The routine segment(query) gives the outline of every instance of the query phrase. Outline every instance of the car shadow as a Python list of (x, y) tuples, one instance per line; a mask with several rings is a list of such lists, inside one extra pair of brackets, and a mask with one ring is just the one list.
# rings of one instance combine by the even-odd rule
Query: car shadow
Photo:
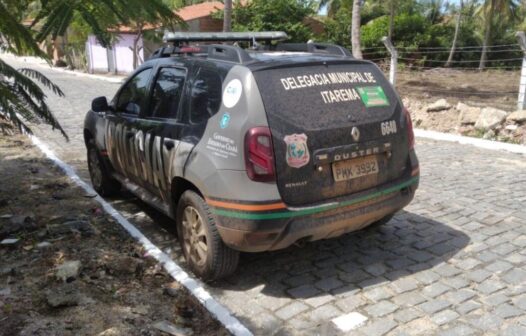
[(295, 246), (279, 251), (254, 254), (242, 254), (238, 269), (233, 276), (211, 284), (214, 290), (247, 291), (262, 285), (261, 294), (276, 297), (285, 297), (304, 299), (328, 294), (345, 296), (346, 292), (351, 292), (357, 289), (366, 289), (429, 269), (446, 261), (463, 249), (471, 241), (467, 235), (440, 222), (406, 211), (401, 211), (389, 222), (381, 226), (373, 226), (338, 238), (307, 243), (304, 247)]

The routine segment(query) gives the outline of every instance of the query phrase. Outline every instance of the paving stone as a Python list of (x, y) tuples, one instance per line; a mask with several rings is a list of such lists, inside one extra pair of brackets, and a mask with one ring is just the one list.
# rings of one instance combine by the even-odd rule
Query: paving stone
[(335, 277), (331, 277), (329, 278), (325, 278), (315, 283), (315, 286), (320, 289), (327, 292), (329, 291), (343, 286), (343, 282), (342, 282)]
[(420, 282), (424, 284), (430, 284), (434, 282), (440, 280), (441, 276), (431, 270), (426, 270), (415, 275), (415, 278)]
[(477, 333), (477, 331), (473, 328), (465, 324), (461, 324), (454, 327), (445, 330), (438, 333), (438, 335), (443, 336), (464, 336), (473, 335)]
[(431, 300), (433, 301), (428, 301), (421, 304), (418, 307), (428, 314), (433, 314), (451, 306), (451, 303), (447, 301), (443, 300)]
[(421, 295), (419, 291), (413, 291), (411, 292), (407, 292), (396, 296), (392, 298), (392, 301), (396, 304), (400, 306), (415, 306), (421, 303), (426, 301), (426, 298), (422, 295)]
[(459, 314), (452, 310), (446, 310), (439, 312), (441, 313), (436, 314), (431, 317), (431, 320), (438, 325), (441, 325), (449, 323), (459, 317)]
[(444, 299), (453, 303), (454, 304), (459, 304), (476, 296), (477, 294), (476, 292), (470, 289), (464, 289), (466, 288), (458, 290), (452, 291), (451, 291), (444, 295)]
[(491, 294), (505, 287), (505, 285), (501, 282), (494, 280), (489, 279), (483, 282), (475, 287), (475, 290), (485, 294)]
[(482, 305), (479, 303), (473, 300), (469, 300), (471, 301), (467, 301), (459, 305), (456, 309), (457, 312), (462, 315), (467, 314), (481, 307)]
[(505, 329), (504, 330), (502, 333), (502, 336), (522, 336), (526, 335), (526, 328), (525, 326), (515, 325), (511, 325)]
[(475, 317), (470, 319), (470, 324), (471, 324), (476, 328), (486, 331), (495, 330), (501, 330), (501, 328), (504, 322), (504, 320), (500, 317), (492, 313), (487, 313), (483, 315)]
[(502, 278), (505, 282), (510, 283), (508, 284), (518, 285), (525, 282), (526, 276), (526, 271), (523, 270), (518, 268), (516, 268), (506, 273)]
[(365, 308), (368, 314), (374, 317), (381, 317), (391, 313), (398, 309), (398, 306), (386, 300), (384, 300), (372, 305)]
[(320, 295), (309, 298), (304, 300), (307, 304), (313, 307), (318, 307), (327, 303), (334, 300), (334, 298), (332, 295), (328, 294), (322, 294), (324, 295)]
[(399, 294), (414, 290), (414, 289), (418, 288), (418, 284), (416, 280), (409, 278), (402, 278), (404, 279), (399, 279), (393, 282), (391, 285), (395, 292)]
[(505, 272), (512, 268), (513, 267), (511, 264), (504, 261), (496, 261), (491, 264), (487, 266), (486, 267), (487, 270), (491, 272)]
[(447, 277), (453, 276), (458, 274), (462, 271), (457, 268), (448, 264), (443, 264), (433, 269), (433, 271), (442, 276)]
[(432, 335), (436, 334), (437, 326), (429, 317), (425, 316), (414, 320), (408, 323), (401, 325), (400, 330), (401, 335)]
[(499, 255), (488, 250), (487, 250), (477, 255), (478, 259), (484, 262), (488, 262), (493, 261), (497, 259), (501, 258)]
[(366, 303), (366, 301), (356, 294), (355, 296), (351, 296), (338, 300), (335, 302), (336, 306), (342, 310), (344, 312), (351, 312), (359, 307), (360, 307)]
[(394, 294), (394, 292), (388, 288), (384, 286), (380, 287), (378, 287), (368, 290), (364, 291), (363, 294), (365, 297), (372, 301), (378, 301), (392, 297)]
[(385, 264), (381, 263), (373, 263), (375, 264), (367, 265), (364, 268), (364, 270), (368, 273), (369, 273), (374, 276), (379, 276), (387, 272), (389, 269)]
[(372, 276), (367, 273), (359, 269), (354, 269), (354, 271), (344, 273), (340, 273), (339, 276), (340, 280), (344, 281), (348, 283), (357, 284), (361, 282), (366, 279), (368, 279)]
[(482, 300), (486, 306), (491, 307), (497, 306), (501, 304), (510, 300), (510, 298), (504, 294), (502, 293), (497, 293), (486, 297)]
[(513, 250), (514, 251), (517, 247), (509, 243), (504, 243), (492, 249), (492, 251), (502, 256), (510, 254)]
[(321, 292), (320, 291), (320, 290), (311, 285), (303, 285), (286, 291), (294, 298), (309, 298), (314, 296)]
[(315, 276), (302, 274), (303, 275), (298, 275), (293, 277), (287, 278), (282, 280), (284, 283), (292, 287), (296, 287), (307, 284), (310, 284), (314, 282), (315, 278)]
[(414, 308), (407, 308), (405, 309), (399, 310), (393, 315), (394, 319), (402, 323), (407, 323), (413, 320), (422, 316), (423, 314), (421, 311)]
[(446, 292), (452, 288), (450, 287), (445, 285), (440, 282), (436, 282), (436, 283), (430, 285), (424, 288), (422, 292), (424, 295), (429, 297), (434, 298)]
[(517, 307), (525, 311), (526, 311), (526, 295), (522, 295), (518, 297), (513, 299), (513, 304)]
[(471, 271), (467, 272), (465, 275), (466, 278), (477, 283), (479, 283), (490, 277), (492, 274), (492, 273), (483, 269), (477, 269), (479, 270)]
[(296, 301), (276, 311), (275, 314), (278, 317), (284, 320), (287, 320), (296, 315), (305, 311), (309, 309), (310, 308), (306, 305), (298, 301)]
[(494, 313), (500, 317), (505, 318), (507, 318), (519, 316), (523, 314), (523, 311), (509, 304), (505, 303), (504, 303), (500, 305), (495, 309)]
[(382, 318), (378, 319), (375, 319), (374, 322), (367, 324), (365, 327), (358, 329), (361, 332), (366, 335), (371, 335), (380, 336), (384, 335), (393, 329), (397, 326), (397, 323), (391, 319), (387, 318)]
[(308, 319), (320, 323), (327, 323), (332, 319), (337, 316), (340, 316), (342, 313), (339, 309), (330, 304), (319, 307), (307, 314)]
[(357, 312), (353, 312), (348, 314), (339, 316), (335, 318), (331, 321), (335, 326), (339, 330), (343, 332), (348, 332), (361, 326), (369, 319), (367, 317)]
[(458, 267), (464, 270), (469, 270), (482, 263), (480, 261), (473, 258), (469, 258), (456, 263), (456, 267)]

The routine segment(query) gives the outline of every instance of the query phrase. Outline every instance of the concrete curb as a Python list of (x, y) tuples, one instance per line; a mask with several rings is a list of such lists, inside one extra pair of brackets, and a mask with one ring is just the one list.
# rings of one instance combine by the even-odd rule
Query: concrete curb
[[(187, 273), (175, 262), (171, 258), (155, 245), (113, 207), (101, 197), (98, 195), (93, 199), (99, 202), (105, 211), (110, 215), (134, 238), (144, 247), (147, 254), (157, 260), (172, 277), (174, 279), (185, 287), (219, 322), (235, 336), (252, 336), (253, 334), (225, 307), (212, 297), (210, 293), (206, 290), (201, 282)], [(56, 165), (70, 178), (80, 187), (90, 194), (96, 194), (92, 187), (80, 178), (72, 167), (59, 159), (50, 148), (36, 137), (30, 135), (32, 142), (36, 146)]]
[(475, 146), (481, 148), (498, 151), (504, 150), (512, 153), (521, 154), (526, 154), (526, 146), (482, 139), (452, 134), (426, 130), (420, 129), (415, 129), (414, 132), (416, 137), (426, 138), (429, 139), (442, 141), (455, 142), (462, 144), (466, 144)]

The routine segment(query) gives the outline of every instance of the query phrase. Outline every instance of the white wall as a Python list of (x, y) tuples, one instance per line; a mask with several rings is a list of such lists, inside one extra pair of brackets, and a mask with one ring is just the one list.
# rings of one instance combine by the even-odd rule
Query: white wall
[[(117, 38), (113, 45), (113, 57), (117, 73), (125, 74), (133, 72), (133, 41), (136, 35), (134, 34), (120, 34)], [(108, 61), (108, 57), (112, 57), (112, 53), (108, 53), (108, 50), (99, 44), (95, 36), (89, 35), (87, 44), (88, 60), (89, 61), (88, 68), (90, 72), (99, 72), (106, 73), (110, 71)], [(144, 56), (143, 43), (142, 38), (139, 41), (140, 55), (138, 65), (142, 64), (144, 61)]]

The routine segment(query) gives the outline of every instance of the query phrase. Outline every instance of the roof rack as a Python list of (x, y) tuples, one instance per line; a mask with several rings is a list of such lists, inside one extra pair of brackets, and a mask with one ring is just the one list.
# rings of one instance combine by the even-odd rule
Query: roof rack
[(150, 57), (150, 59), (168, 57), (175, 55), (193, 55), (197, 56), (202, 55), (206, 55), (208, 59), (212, 59), (226, 61), (243, 64), (252, 61), (254, 61), (245, 50), (239, 47), (235, 46), (215, 44), (208, 44), (210, 45), (194, 46), (168, 46), (162, 47), (155, 51)]
[(165, 33), (163, 40), (170, 43), (179, 44), (182, 42), (227, 42), (250, 41), (282, 41), (288, 39), (288, 35), (284, 32), (278, 31), (269, 31), (265, 32), (169, 32)]
[(276, 51), (304, 52), (316, 53), (336, 55), (345, 56), (352, 56), (352, 53), (347, 49), (341, 46), (333, 44), (319, 43), (279, 43), (275, 48)]

